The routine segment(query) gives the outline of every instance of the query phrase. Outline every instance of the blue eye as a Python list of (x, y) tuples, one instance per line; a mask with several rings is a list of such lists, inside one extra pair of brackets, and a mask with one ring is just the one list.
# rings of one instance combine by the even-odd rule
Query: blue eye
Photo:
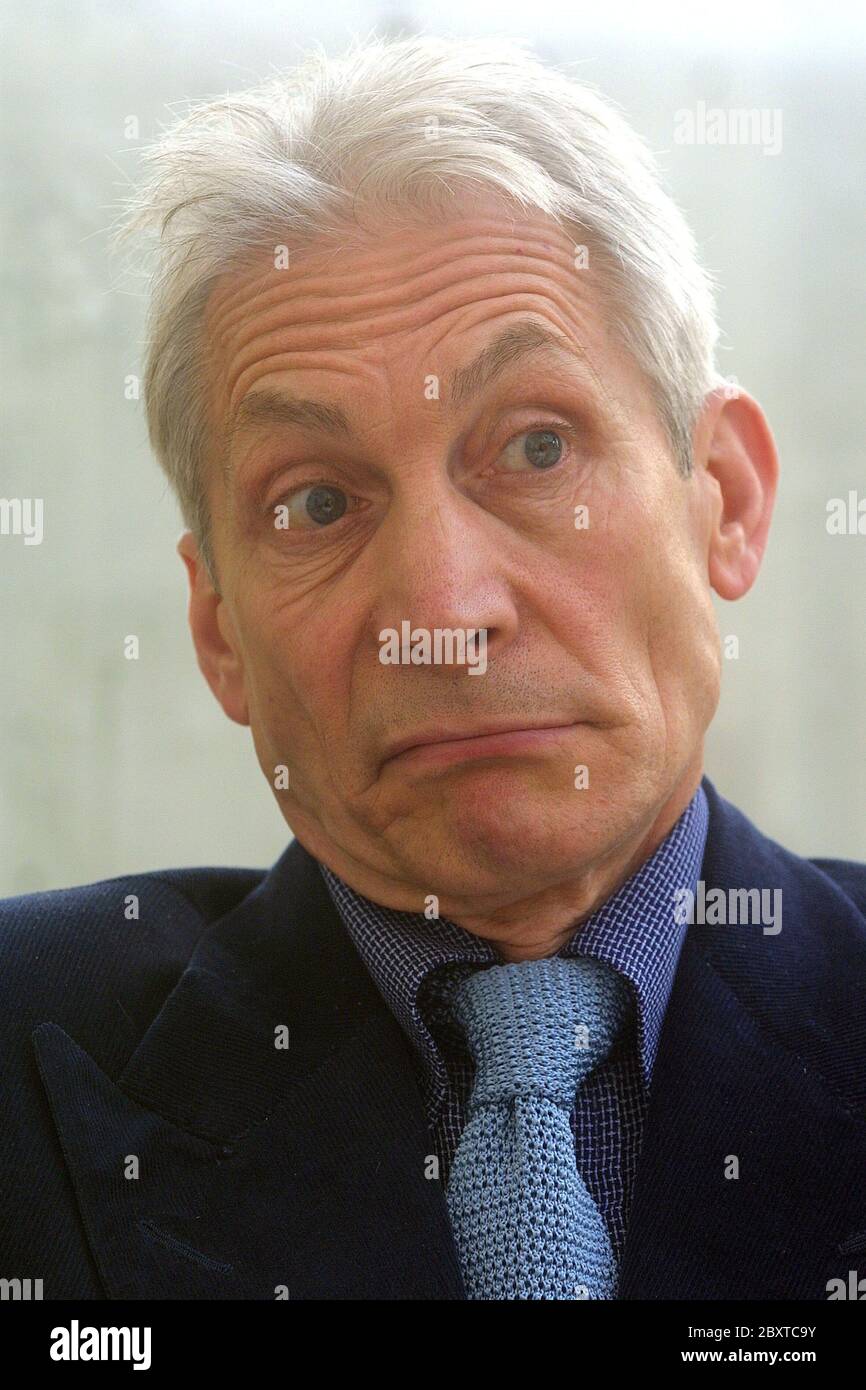
[(309, 527), (311, 522), (317, 527), (321, 528), (338, 520), (345, 513), (348, 503), (347, 495), (339, 488), (328, 485), (319, 484), (300, 490), (289, 499), (290, 527)]
[(347, 504), (347, 496), (341, 489), (322, 485), (318, 485), (309, 490), (306, 502), (306, 510), (309, 516), (316, 522), (326, 525), (338, 519), (344, 514)]
[(535, 429), (516, 436), (503, 451), (503, 460), (513, 448), (518, 453), (514, 460), (505, 464), (507, 471), (520, 471), (528, 468), (536, 470), (550, 469), (560, 462), (563, 452), (563, 441), (557, 432), (547, 429)]

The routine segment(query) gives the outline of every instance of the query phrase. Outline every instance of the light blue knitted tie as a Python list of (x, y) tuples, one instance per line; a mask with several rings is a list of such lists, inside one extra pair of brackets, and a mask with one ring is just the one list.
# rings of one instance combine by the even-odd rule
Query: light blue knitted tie
[(601, 1299), (615, 1297), (617, 1267), (604, 1221), (577, 1168), (570, 1116), (578, 1087), (607, 1055), (631, 1005), (626, 982), (611, 966), (591, 958), (551, 958), (479, 969), (456, 984), (451, 999), (454, 1018), (463, 1026), (476, 1066), (467, 1119), (453, 1162), (447, 1190), (447, 1201), (468, 1299)]

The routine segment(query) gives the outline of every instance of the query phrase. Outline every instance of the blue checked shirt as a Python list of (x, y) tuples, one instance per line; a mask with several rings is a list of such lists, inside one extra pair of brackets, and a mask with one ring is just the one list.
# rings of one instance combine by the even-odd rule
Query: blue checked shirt
[[(686, 809), (656, 851), (619, 890), (583, 922), (557, 954), (563, 957), (582, 955), (606, 961), (621, 972), (631, 986), (634, 1011), (608, 1057), (579, 1091), (571, 1118), (577, 1166), (606, 1223), (617, 1260), (621, 1261), (632, 1192), (658, 1041), (686, 928), (674, 919), (675, 894), (686, 887), (695, 893), (706, 843), (709, 808), (701, 786)], [(446, 1185), (451, 1164), (463, 1128), (473, 1079), (473, 1062), (462, 1033), (451, 1019), (444, 1001), (453, 972), (468, 973), (481, 964), (502, 962), (495, 948), (447, 919), (428, 921), (423, 915), (395, 911), (378, 905), (357, 893), (323, 865), (319, 865), (341, 919), (382, 996), (411, 1042), (442, 1182)]]

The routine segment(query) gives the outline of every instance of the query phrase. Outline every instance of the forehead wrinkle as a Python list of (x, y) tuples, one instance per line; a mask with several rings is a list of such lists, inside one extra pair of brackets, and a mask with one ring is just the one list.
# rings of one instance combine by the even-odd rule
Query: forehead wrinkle
[[(545, 321), (527, 317), (505, 329), (497, 338), (506, 340), (487, 344), (468, 366), (456, 369), (450, 381), (458, 383), (458, 395), (488, 385), (493, 376), (500, 374), (522, 356), (537, 351), (567, 355), (573, 363), (581, 361), (599, 392), (619, 417), (623, 414), (617, 401), (611, 398), (603, 381), (595, 370), (582, 342), (570, 324), (567, 332), (555, 332)], [(230, 481), (232, 471), (230, 457), (231, 445), (238, 431), (228, 412), (223, 422), (220, 462), (224, 481)], [(253, 394), (274, 398), (279, 405), (287, 399), (279, 392), (266, 389)], [(325, 402), (305, 401), (301, 404), (311, 405), (314, 412), (320, 404), (326, 412), (335, 410)], [(336, 365), (328, 370), (350, 374), (350, 368)], [(449, 334), (447, 329), (431, 350), (435, 349)], [(242, 396), (235, 413), (235, 418), (242, 407), (246, 396)], [(454, 408), (459, 407), (460, 400), (447, 397)], [(499, 369), (490, 376), (485, 369), (491, 365)], [(523, 338), (523, 353), (517, 351)], [(343, 412), (337, 407), (336, 416), (343, 416)], [(351, 418), (344, 417), (351, 430)]]
[[(427, 312), (421, 320), (416, 317), (414, 304), (401, 302), (388, 314), (374, 324), (368, 316), (363, 318), (342, 312), (326, 319), (319, 317), (315, 322), (299, 322), (263, 331), (261, 324), (253, 324), (246, 342), (228, 350), (231, 359), (227, 365), (226, 391), (228, 412), (233, 411), (257, 371), (274, 369), (265, 365), (275, 358), (306, 351), (325, 353), (370, 346), (372, 338), (380, 342), (408, 329), (422, 331), (450, 313), (464, 311), (476, 305), (490, 312), (496, 300), (513, 299), (512, 312), (538, 310), (539, 297), (550, 307), (558, 309), (566, 334), (583, 356), (586, 350), (571, 324), (577, 307), (549, 277), (539, 277), (523, 266), (520, 273), (507, 277), (504, 285), (502, 273), (497, 275), (497, 292), (493, 294), (483, 285), (488, 276), (468, 284), (462, 281), (445, 286), (426, 299)], [(526, 285), (533, 279), (543, 279), (544, 292), (541, 296)], [(328, 345), (321, 344), (322, 329), (332, 326), (336, 328)], [(291, 347), (286, 345), (287, 333), (295, 339)], [(443, 339), (454, 329), (449, 326), (443, 330)], [(303, 339), (313, 340), (306, 348)], [(265, 351), (270, 340), (271, 350)]]
[[(386, 306), (395, 300), (412, 305), (424, 299), (424, 282), (442, 271), (443, 266), (455, 273), (451, 279), (472, 277), (475, 261), (486, 267), (480, 274), (499, 275), (517, 271), (533, 274), (536, 266), (559, 262), (571, 270), (572, 260), (564, 249), (538, 237), (542, 250), (514, 250), (514, 239), (487, 237), (483, 251), (456, 251), (452, 241), (424, 253), (414, 253), (409, 263), (426, 260), (431, 263), (409, 271), (399, 266), (389, 268), (389, 284), (380, 289), (353, 292), (364, 267), (362, 259), (336, 271), (314, 269), (311, 275), (305, 263), (296, 268), (299, 277), (292, 281), (292, 270), (278, 271), (270, 267), (252, 280), (253, 304), (249, 300), (250, 276), (238, 283), (217, 287), (212, 294), (209, 307), (209, 318), (216, 335), (228, 338), (237, 323), (244, 325), (249, 319), (251, 307), (268, 313), (282, 309), (287, 285), (292, 294), (292, 302), (302, 309), (306, 301), (351, 297), (357, 302), (356, 315), (375, 310), (378, 304)], [(500, 266), (489, 270), (490, 260), (498, 257)], [(381, 262), (381, 247), (370, 258)], [(531, 248), (533, 239), (525, 236), (522, 240)], [(476, 235), (469, 242), (482, 240)]]
[[(242, 396), (234, 412), (227, 411), (222, 421), (220, 451), (220, 466), (224, 481), (230, 480), (232, 472), (231, 463), (232, 444), (236, 433), (233, 421), (233, 417), (240, 409), (246, 396)], [(572, 336), (562, 335), (557, 343), (555, 333), (548, 330), (549, 338), (548, 350), (558, 350), (562, 353), (568, 353), (575, 364), (581, 360), (585, 362), (592, 380), (607, 397), (599, 378), (592, 368), (581, 343)], [(508, 367), (510, 359), (514, 359), (514, 352), (506, 350), (501, 359), (501, 371)], [(274, 365), (280, 358), (270, 359), (271, 365), (265, 375), (278, 368)], [(336, 367), (332, 370), (348, 372), (348, 368)], [(539, 349), (544, 345), (539, 341), (535, 346)]]
[[(208, 308), (211, 329), (223, 352), (229, 398), (228, 410), (254, 377), (274, 370), (274, 361), (290, 352), (333, 351), (370, 344), (371, 336), (383, 340), (408, 328), (420, 331), (453, 313), (472, 308), (473, 295), (484, 318), (492, 314), (495, 299), (512, 299), (508, 312), (537, 308), (538, 294), (529, 286), (542, 281), (544, 307), (554, 309), (574, 350), (584, 359), (597, 389), (606, 400), (610, 398), (571, 322), (580, 311), (584, 288), (591, 288), (588, 274), (575, 275), (567, 234), (560, 227), (539, 232), (528, 226), (520, 236), (485, 237), (481, 253), (471, 248), (482, 236), (477, 231), (456, 240), (453, 236), (422, 252), (410, 247), (408, 263), (414, 270), (410, 276), (395, 274), (392, 283), (380, 290), (354, 293), (350, 312), (343, 303), (337, 313), (323, 317), (321, 300), (315, 302), (314, 289), (324, 290), (332, 299), (347, 281), (354, 287), (364, 256), (343, 272), (332, 263), (340, 248), (328, 249), (328, 269), (317, 268), (311, 276), (306, 264), (300, 268), (298, 282), (305, 292), (290, 299), (294, 322), (285, 324), (287, 273), (271, 270), (238, 283), (233, 277), (216, 287)], [(565, 294), (552, 269), (569, 272), (571, 294)], [(434, 294), (423, 293), (430, 276), (440, 273)], [(381, 263), (380, 245), (365, 253), (372, 264)], [(332, 326), (336, 329), (326, 347), (321, 344), (322, 331)], [(443, 286), (440, 276), (443, 264), (454, 271)], [(454, 332), (452, 323), (443, 325), (439, 342)], [(251, 288), (255, 308), (265, 307), (265, 316), (250, 312)], [(496, 278), (497, 294), (492, 296), (484, 282)], [(426, 313), (419, 321), (416, 306), (426, 299)], [(480, 263), (482, 272), (467, 282), (466, 275)], [(406, 290), (409, 285), (422, 292), (407, 301)], [(470, 247), (455, 257), (455, 243)], [(303, 313), (315, 308), (317, 314), (304, 320)], [(503, 260), (512, 270), (502, 270)], [(491, 259), (500, 261), (491, 269)]]
[[(391, 243), (388, 258), (389, 265), (405, 260), (410, 263), (429, 261), (435, 264), (436, 258), (450, 260), (456, 242), (481, 240), (487, 243), (499, 241), (509, 244), (515, 239), (503, 233), (497, 224), (498, 235), (478, 229), (454, 236), (452, 231), (429, 247), (419, 247), (414, 240), (406, 246), (405, 235), (396, 242), (393, 237), (382, 236), (371, 240), (371, 236), (340, 241), (325, 235), (319, 239), (300, 241), (293, 247), (287, 247), (290, 265), (278, 271), (273, 264), (273, 248), (270, 244), (248, 248), (245, 259), (243, 252), (222, 271), (220, 295), (231, 298), (234, 293), (232, 285), (239, 279), (254, 277), (257, 269), (257, 256), (267, 263), (260, 266), (262, 275), (282, 280), (295, 272), (319, 276), (326, 273), (350, 276), (373, 266), (382, 259), (383, 247)], [(429, 226), (425, 223), (420, 230), (429, 232)], [(336, 259), (336, 271), (330, 272)], [(532, 237), (528, 231), (525, 240)], [(404, 249), (401, 257), (401, 242)]]
[[(445, 396), (446, 408), (453, 412), (471, 395), (477, 394), (511, 366), (536, 352), (563, 353), (573, 360), (576, 355), (572, 344), (562, 335), (533, 318), (524, 318), (506, 327), (467, 364), (457, 368), (452, 376)], [(327, 402), (293, 397), (271, 387), (244, 395), (233, 415), (227, 416), (223, 426), (228, 452), (240, 434), (258, 426), (296, 424), (300, 427), (352, 436), (351, 420), (342, 409)]]
[[(426, 283), (432, 276), (441, 280), (442, 267), (453, 272), (444, 287), (438, 282), (433, 296), (441, 294), (456, 280), (466, 281), (476, 267), (486, 276), (508, 274), (539, 275), (550, 283), (551, 264), (573, 271), (571, 258), (564, 248), (565, 235), (558, 226), (553, 237), (547, 227), (540, 231), (524, 226), (522, 236), (481, 234), (477, 229), (457, 239), (453, 235), (420, 252), (410, 246), (407, 261), (390, 270), (391, 282), (381, 290), (356, 290), (359, 274), (369, 260), (381, 272), (382, 247), (377, 244), (344, 268), (333, 265), (337, 251), (329, 248), (327, 266), (309, 268), (309, 256), (296, 268), (297, 279), (291, 280), (292, 272), (269, 269), (253, 277), (240, 266), (214, 287), (208, 307), (208, 325), (220, 348), (230, 352), (234, 344), (244, 347), (272, 323), (278, 324), (285, 311), (287, 286), (295, 318), (301, 320), (305, 312), (325, 325), (330, 321), (322, 312), (322, 298), (352, 298), (352, 309), (348, 314), (344, 303), (334, 319), (344, 326), (394, 305), (411, 310), (425, 297)], [(316, 263), (321, 255), (321, 250), (312, 254)], [(386, 322), (381, 332), (392, 331)]]
[[(503, 233), (498, 223), (493, 231), (474, 230), (460, 235), (447, 234), (432, 246), (419, 248), (412, 242), (401, 256), (400, 245), (387, 247), (387, 264), (408, 283), (438, 269), (442, 265), (450, 266), (458, 259), (477, 255), (486, 259), (495, 256), (525, 256), (530, 259), (552, 259), (561, 254), (564, 263), (571, 264), (571, 257), (548, 231), (527, 226), (519, 235)], [(344, 281), (352, 281), (367, 271), (381, 269), (384, 243), (380, 240), (367, 246), (339, 245), (333, 248), (312, 242), (299, 247), (300, 261), (279, 271), (272, 265), (272, 253), (269, 248), (265, 256), (269, 263), (256, 274), (256, 267), (251, 261), (239, 262), (224, 271), (214, 291), (214, 301), (231, 303), (244, 292), (244, 281), (250, 279), (262, 281), (272, 279), (277, 287), (295, 273), (311, 278), (314, 290), (335, 285), (342, 290)], [(473, 250), (473, 244), (481, 242), (483, 249)], [(515, 249), (515, 242), (520, 242), (520, 249)]]

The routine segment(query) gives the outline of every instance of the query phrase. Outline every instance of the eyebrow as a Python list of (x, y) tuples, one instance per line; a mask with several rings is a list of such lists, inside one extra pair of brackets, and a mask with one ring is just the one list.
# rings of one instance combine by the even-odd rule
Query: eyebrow
[[(577, 360), (578, 354), (563, 336), (532, 319), (523, 319), (505, 329), (468, 364), (457, 369), (448, 381), (445, 398), (452, 409), (463, 405), (499, 377), (507, 368), (539, 351), (567, 353)], [(340, 408), (323, 402), (293, 397), (269, 388), (251, 393), (243, 398), (229, 426), (225, 447), (226, 455), (237, 437), (251, 429), (271, 426), (292, 427), (351, 437), (353, 432), (350, 420)]]
[(449, 383), (447, 398), (454, 408), (461, 406), (491, 383), (513, 364), (540, 350), (565, 352), (576, 358), (578, 354), (561, 334), (553, 331), (533, 319), (523, 319), (508, 327), (483, 349), (471, 363), (455, 371)]

